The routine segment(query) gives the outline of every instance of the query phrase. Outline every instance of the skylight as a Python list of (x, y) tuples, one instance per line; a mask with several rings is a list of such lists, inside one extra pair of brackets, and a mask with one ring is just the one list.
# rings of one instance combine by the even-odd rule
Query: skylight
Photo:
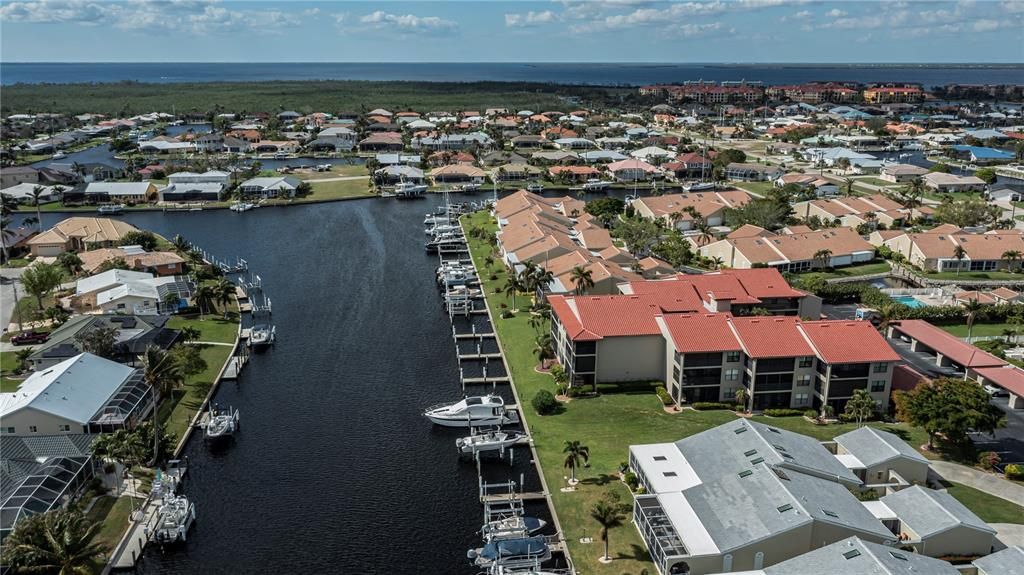
[(753, 471), (749, 470), (745, 470), (738, 473), (739, 477), (744, 478), (749, 476), (753, 474)]
[(764, 462), (764, 458), (760, 457), (759, 457), (752, 460), (751, 459), (751, 464), (755, 464), (753, 465), (759, 464)]
[(833, 518), (837, 518), (840, 516), (833, 511), (825, 509), (822, 509), (822, 512), (826, 515)]
[(672, 471), (668, 471), (663, 473), (663, 475), (666, 477), (676, 477), (677, 475), (677, 473)]
[(856, 549), (853, 549), (844, 553), (843, 552), (843, 557), (848, 560), (851, 559), (855, 558), (861, 555), (860, 551)]
[(756, 449), (752, 449), (745, 452), (744, 455), (748, 457), (756, 454), (757, 452), (757, 450)]
[(735, 430), (734, 429), (734, 433), (739, 434), (744, 432), (748, 430), (747, 429), (746, 427), (742, 427)]
[(793, 506), (790, 504), (785, 504), (776, 508), (781, 513), (788, 511), (793, 509)]
[(659, 455), (658, 456), (654, 456), (653, 459), (655, 461), (666, 461), (667, 459), (667, 457)]
[(904, 561), (908, 561), (907, 557), (901, 554), (891, 551), (890, 550), (890, 554), (893, 558)]

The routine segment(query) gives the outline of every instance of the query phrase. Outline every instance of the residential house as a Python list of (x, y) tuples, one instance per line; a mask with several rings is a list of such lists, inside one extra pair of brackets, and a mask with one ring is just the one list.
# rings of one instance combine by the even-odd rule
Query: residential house
[(779, 166), (770, 166), (761, 164), (741, 163), (731, 163), (726, 166), (725, 173), (725, 177), (730, 180), (749, 181), (773, 181), (783, 175), (784, 171)]
[(923, 98), (924, 94), (922, 90), (918, 87), (906, 86), (879, 86), (864, 89), (862, 94), (865, 102), (871, 104), (878, 104), (900, 102), (918, 102)]
[[(173, 312), (187, 304), (187, 300), (192, 296), (192, 285), (186, 276), (165, 276), (126, 282), (96, 294), (96, 307), (104, 313), (135, 314), (148, 315)], [(173, 295), (175, 303), (168, 303), (168, 297)]]
[(124, 261), (133, 271), (145, 272), (160, 276), (182, 275), (186, 272), (184, 259), (176, 253), (168, 251), (158, 251), (146, 252), (139, 246), (125, 246), (110, 248), (100, 248), (79, 253), (78, 257), (82, 262), (82, 268), (85, 273), (90, 274), (98, 273), (99, 269), (108, 262), (119, 259)]
[(713, 169), (713, 164), (709, 159), (696, 152), (684, 153), (675, 157), (676, 166), (672, 168), (677, 178), (703, 178), (711, 176)]
[(22, 436), (93, 433), (131, 427), (144, 418), (152, 408), (152, 396), (141, 369), (137, 369), (87, 353), (83, 353), (29, 376), (15, 392), (0, 393), (0, 429), (5, 435)]
[(950, 148), (951, 155), (957, 158), (969, 161), (974, 164), (980, 164), (985, 165), (1010, 162), (1014, 160), (1014, 153), (993, 148), (964, 145), (955, 145)]
[[(904, 233), (886, 240), (881, 244), (902, 255), (912, 264), (926, 271), (935, 272), (972, 271), (991, 271), (1009, 268), (1020, 263), (1020, 254), (1024, 252), (1024, 237), (1011, 231), (981, 234), (969, 234), (953, 226), (941, 226), (925, 232), (917, 233)], [(962, 258), (957, 258), (959, 247), (962, 251)]]
[(547, 164), (553, 163), (558, 164), (564, 164), (571, 163), (579, 159), (579, 155), (575, 152), (564, 150), (543, 150), (532, 153), (531, 158), (536, 161)]
[(113, 202), (132, 204), (148, 203), (156, 200), (158, 195), (156, 184), (144, 180), (143, 182), (94, 182), (87, 185), (84, 193), (87, 201), (96, 203)]
[(607, 170), (614, 176), (617, 181), (622, 182), (646, 181), (656, 177), (661, 173), (658, 168), (642, 160), (633, 158), (612, 163), (607, 166)]
[(675, 156), (675, 152), (656, 146), (647, 146), (630, 152), (629, 156), (648, 162), (654, 161), (655, 162), (667, 160), (672, 158)]
[(566, 181), (570, 183), (581, 183), (591, 179), (597, 179), (601, 177), (601, 171), (596, 168), (589, 166), (552, 166), (547, 169), (549, 174), (555, 181)]
[(692, 231), (695, 219), (690, 209), (695, 211), (711, 226), (720, 226), (724, 224), (724, 216), (727, 210), (741, 207), (753, 199), (748, 192), (741, 190), (714, 190), (714, 191), (668, 194), (637, 198), (630, 203), (640, 216), (656, 220), (660, 220), (682, 231)]
[(20, 204), (34, 205), (37, 199), (33, 194), (38, 188), (42, 193), (37, 197), (40, 204), (55, 202), (61, 200), (61, 193), (62, 189), (55, 186), (46, 186), (38, 184), (25, 183), (22, 183), (0, 190), (0, 194), (13, 199)]
[(389, 165), (374, 171), (374, 180), (384, 185), (394, 184), (403, 181), (410, 182), (416, 184), (421, 184), (425, 182), (424, 171), (416, 167), (405, 165)]
[[(854, 228), (862, 224), (883, 224), (887, 227), (901, 227), (910, 215), (910, 210), (884, 194), (878, 193), (867, 196), (827, 198), (798, 202), (793, 204), (794, 215), (805, 220), (816, 216), (823, 222), (829, 223), (838, 221), (842, 226)], [(930, 207), (925, 209), (915, 208), (914, 216), (918, 219), (930, 217), (933, 211)]]
[(106, 315), (84, 314), (72, 318), (52, 332), (47, 342), (35, 346), (28, 360), (34, 371), (41, 372), (84, 352), (82, 343), (78, 340), (79, 336), (97, 329), (116, 329), (116, 341), (111, 359), (117, 362), (134, 366), (149, 346), (155, 346), (166, 350), (178, 341), (180, 336), (179, 331), (165, 327), (169, 316), (149, 315), (144, 316), (124, 315)]
[(517, 181), (534, 180), (539, 179), (544, 173), (544, 169), (523, 162), (521, 163), (515, 163), (503, 164), (492, 171), (492, 179), (497, 178), (503, 181)]
[(938, 192), (963, 192), (980, 191), (985, 189), (986, 183), (976, 176), (963, 176), (938, 172), (933, 172), (922, 176), (926, 186)]
[(796, 186), (802, 190), (814, 190), (816, 197), (829, 196), (834, 196), (839, 194), (839, 189), (837, 185), (822, 177), (811, 174), (791, 173), (785, 174), (774, 180), (774, 187), (781, 188), (789, 185)]
[(71, 301), (72, 307), (84, 310), (91, 310), (96, 308), (96, 296), (100, 293), (129, 282), (152, 279), (155, 275), (148, 272), (119, 269), (115, 268), (80, 279), (76, 281), (76, 289)]
[(479, 184), (484, 182), (487, 175), (483, 170), (472, 165), (460, 164), (452, 164), (431, 170), (430, 177), (435, 184), (448, 183), (475, 183)]
[(883, 180), (895, 183), (905, 183), (928, 174), (928, 169), (909, 164), (889, 164), (881, 168), (879, 178)]
[(395, 152), (401, 152), (405, 146), (401, 133), (395, 132), (384, 132), (380, 133), (374, 133), (359, 141), (358, 148), (360, 152), (384, 152), (388, 151)]
[(229, 184), (231, 180), (231, 173), (211, 170), (203, 173), (183, 172), (172, 173), (168, 177), (169, 185), (159, 191), (160, 201), (165, 202), (196, 201), (220, 201), (224, 190)]
[(40, 181), (40, 173), (37, 169), (27, 166), (5, 166), (0, 172), (0, 189), (6, 189), (23, 183), (32, 184), (38, 184)]
[(1013, 545), (1000, 551), (974, 560), (972, 564), (977, 570), (977, 575), (1021, 575), (1024, 570), (1024, 546), (1018, 545)]
[[(797, 272), (822, 267), (838, 267), (871, 261), (875, 255), (875, 248), (851, 228), (832, 228), (815, 231), (778, 236), (770, 238), (755, 237), (739, 238), (726, 238), (701, 247), (700, 252), (704, 257), (721, 259), (728, 267), (745, 269), (760, 265), (777, 268), (781, 271)], [(820, 260), (827, 253), (827, 261)]]
[(247, 180), (239, 186), (239, 190), (243, 196), (255, 196), (263, 198), (284, 197), (294, 197), (297, 189), (302, 183), (301, 180), (291, 176), (273, 176), (269, 177), (258, 177)]
[(883, 522), (898, 521), (898, 532), (900, 536), (900, 545), (912, 547), (917, 553), (933, 557), (986, 555), (991, 553), (996, 542), (996, 531), (958, 500), (948, 493), (916, 485), (881, 497), (878, 502), (883, 509), (875, 512)]
[[(890, 545), (883, 545), (862, 540), (858, 537), (854, 536), (813, 550), (793, 558), (760, 570), (744, 572), (744, 575), (862, 575), (964, 575), (964, 573), (948, 562), (896, 548)], [(1011, 573), (1008, 571), (998, 571), (998, 573)]]
[(126, 222), (109, 218), (71, 217), (63, 220), (48, 230), (34, 237), (27, 242), (33, 256), (54, 257), (68, 251), (82, 251), (99, 247), (110, 247), (118, 244), (125, 235), (139, 230)]
[(865, 426), (834, 437), (835, 456), (869, 488), (877, 487), (888, 488), (894, 491), (912, 485), (925, 485), (928, 479), (929, 463), (927, 459), (896, 435), (870, 426)]

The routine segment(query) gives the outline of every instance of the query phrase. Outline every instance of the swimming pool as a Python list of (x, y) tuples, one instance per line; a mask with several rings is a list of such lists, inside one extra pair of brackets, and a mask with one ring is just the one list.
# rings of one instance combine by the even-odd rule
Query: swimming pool
[(918, 299), (913, 296), (891, 296), (892, 299), (897, 302), (905, 305), (909, 307), (914, 308), (926, 307), (927, 304)]

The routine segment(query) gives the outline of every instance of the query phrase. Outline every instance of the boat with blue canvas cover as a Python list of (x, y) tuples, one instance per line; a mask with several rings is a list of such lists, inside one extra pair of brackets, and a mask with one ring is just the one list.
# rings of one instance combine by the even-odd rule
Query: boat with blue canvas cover
[(541, 536), (516, 539), (500, 540), (486, 544), (483, 548), (467, 551), (467, 556), (476, 566), (487, 567), (500, 565), (507, 568), (519, 566), (526, 567), (536, 566), (551, 558), (551, 551), (547, 543), (547, 539)]

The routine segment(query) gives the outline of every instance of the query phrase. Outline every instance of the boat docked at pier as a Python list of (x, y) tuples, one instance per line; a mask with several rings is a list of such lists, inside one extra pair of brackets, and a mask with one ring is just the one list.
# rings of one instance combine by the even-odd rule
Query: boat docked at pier
[(597, 179), (588, 179), (582, 186), (583, 191), (599, 191), (606, 190), (610, 187), (612, 182), (604, 181)]
[(233, 438), (235, 433), (239, 428), (239, 414), (238, 410), (232, 408), (222, 409), (217, 406), (212, 406), (209, 410), (208, 420), (204, 426), (204, 439), (209, 442), (214, 442), (227, 440)]
[(684, 192), (693, 192), (711, 190), (715, 189), (716, 185), (710, 182), (695, 182), (697, 183), (692, 183), (683, 187)]
[(485, 396), (471, 396), (454, 403), (437, 405), (425, 410), (424, 415), (435, 424), (448, 427), (468, 427), (497, 426), (519, 423), (519, 416), (517, 411), (506, 408), (503, 398), (493, 394)]
[(532, 536), (544, 528), (548, 524), (544, 520), (533, 517), (525, 517), (520, 514), (501, 518), (486, 523), (480, 530), (486, 543), (509, 539), (520, 539)]
[(484, 547), (468, 551), (467, 556), (473, 565), (481, 567), (492, 567), (501, 566), (506, 568), (523, 567), (537, 567), (542, 563), (551, 559), (552, 554), (546, 538), (542, 536), (536, 536), (514, 539), (505, 539), (489, 542)]
[(108, 204), (104, 205), (101, 205), (97, 210), (98, 213), (107, 215), (114, 214), (119, 214), (123, 212), (126, 207), (122, 204)]
[(412, 182), (402, 181), (394, 186), (394, 195), (399, 198), (413, 198), (421, 196), (428, 191), (428, 186), (425, 184), (416, 184)]
[(192, 525), (196, 516), (194, 504), (184, 496), (170, 496), (159, 508), (157, 514), (157, 521), (154, 528), (153, 537), (156, 542), (162, 545), (167, 545), (186, 541), (188, 532)]
[(229, 209), (234, 212), (239, 213), (248, 211), (257, 207), (257, 205), (252, 203), (246, 202), (236, 202), (230, 205)]
[(463, 454), (473, 454), (481, 452), (500, 451), (513, 446), (520, 442), (526, 437), (522, 432), (499, 430), (490, 430), (463, 437), (456, 440), (456, 448)]
[(460, 234), (442, 234), (425, 243), (425, 250), (430, 253), (443, 252), (449, 252), (464, 251), (465, 245), (465, 238)]

